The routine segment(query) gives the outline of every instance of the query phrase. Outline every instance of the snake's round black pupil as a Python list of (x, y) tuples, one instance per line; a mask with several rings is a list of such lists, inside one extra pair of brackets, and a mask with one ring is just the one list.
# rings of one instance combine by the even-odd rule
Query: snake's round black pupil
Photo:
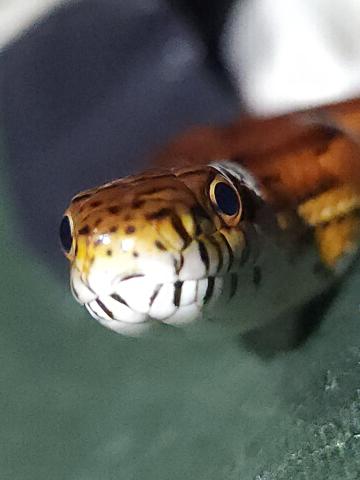
[(237, 214), (240, 206), (239, 203), (239, 199), (237, 194), (232, 187), (227, 184), (228, 183), (220, 182), (215, 185), (214, 194), (218, 209), (223, 213), (230, 216)]
[(72, 242), (72, 235), (70, 221), (68, 216), (64, 216), (61, 222), (60, 227), (60, 238), (62, 246), (65, 252), (67, 253), (71, 250)]

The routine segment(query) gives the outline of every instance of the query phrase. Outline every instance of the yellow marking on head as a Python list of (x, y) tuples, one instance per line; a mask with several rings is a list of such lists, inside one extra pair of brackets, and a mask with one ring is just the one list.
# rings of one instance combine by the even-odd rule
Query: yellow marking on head
[(186, 212), (179, 214), (179, 217), (186, 231), (187, 231), (191, 238), (194, 238), (196, 234), (196, 225), (195, 220), (193, 216), (187, 212)]

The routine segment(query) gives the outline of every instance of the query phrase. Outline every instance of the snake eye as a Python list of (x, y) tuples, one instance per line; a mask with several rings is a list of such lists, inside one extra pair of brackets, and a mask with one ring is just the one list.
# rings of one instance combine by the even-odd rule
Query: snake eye
[(62, 219), (59, 231), (61, 244), (63, 249), (66, 254), (69, 254), (72, 246), (73, 241), (72, 230), (70, 219), (66, 214)]
[(210, 186), (210, 198), (216, 210), (228, 226), (235, 226), (239, 221), (241, 216), (242, 208), (241, 200), (239, 194), (234, 185), (233, 185), (222, 176), (217, 176), (212, 182)]

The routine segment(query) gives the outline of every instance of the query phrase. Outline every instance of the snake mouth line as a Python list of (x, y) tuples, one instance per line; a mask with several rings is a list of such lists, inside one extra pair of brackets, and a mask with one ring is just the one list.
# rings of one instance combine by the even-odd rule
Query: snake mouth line
[[(86, 301), (78, 299), (95, 319), (107, 327), (120, 333), (136, 334), (145, 330), (152, 325), (162, 323), (174, 326), (182, 326), (193, 322), (200, 317), (203, 309), (213, 303), (225, 290), (225, 278), (221, 276), (211, 276), (198, 280), (189, 280), (154, 284), (143, 276), (138, 276), (118, 283), (110, 294), (98, 295)], [(230, 288), (226, 288), (230, 300), (235, 293), (235, 275), (230, 275)]]

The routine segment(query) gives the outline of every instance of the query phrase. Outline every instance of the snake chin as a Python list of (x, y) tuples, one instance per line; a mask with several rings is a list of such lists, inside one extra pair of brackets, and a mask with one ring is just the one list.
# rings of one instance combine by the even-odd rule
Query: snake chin
[(79, 277), (73, 277), (72, 288), (75, 297), (79, 303), (83, 304), (92, 316), (100, 323), (106, 327), (118, 333), (133, 336), (141, 335), (163, 324), (177, 327), (190, 324), (201, 318), (204, 306), (210, 304), (221, 294), (223, 282), (222, 277), (208, 277), (203, 279), (161, 283), (160, 284), (145, 276), (136, 276), (119, 280), (112, 287), (112, 292), (98, 294), (90, 291), (88, 286)]

